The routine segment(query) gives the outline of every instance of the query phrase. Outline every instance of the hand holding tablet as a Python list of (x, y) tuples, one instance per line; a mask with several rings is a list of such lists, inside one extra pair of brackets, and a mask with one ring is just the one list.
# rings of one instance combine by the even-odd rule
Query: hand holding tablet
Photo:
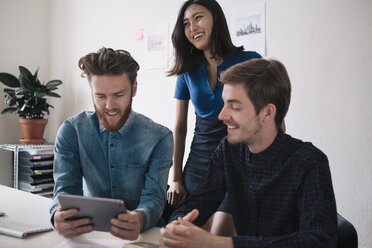
[(58, 199), (61, 206), (62, 210), (66, 210), (75, 208), (79, 210), (78, 214), (65, 220), (70, 220), (84, 218), (90, 218), (93, 225), (93, 230), (109, 232), (111, 228), (111, 219), (116, 217), (120, 214), (126, 212), (125, 204), (122, 200), (106, 198), (92, 197), (88, 197), (72, 195), (57, 195)]

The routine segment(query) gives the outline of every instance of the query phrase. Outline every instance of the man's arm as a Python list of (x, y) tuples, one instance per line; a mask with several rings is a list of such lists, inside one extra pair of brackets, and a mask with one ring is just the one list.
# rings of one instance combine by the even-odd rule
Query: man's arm
[(78, 211), (75, 209), (64, 211), (60, 207), (57, 196), (59, 194), (69, 194), (82, 195), (82, 181), (81, 168), (78, 155), (78, 146), (76, 134), (74, 129), (69, 121), (65, 121), (63, 125), (60, 128), (57, 135), (54, 151), (54, 164), (53, 175), (55, 183), (53, 204), (50, 210), (51, 217), (51, 221), (57, 231), (66, 238), (71, 238), (86, 233), (91, 232), (93, 229), (92, 225), (87, 225), (90, 223), (90, 219), (86, 218), (70, 221), (65, 221), (66, 218), (76, 215)]
[(52, 216), (57, 209), (59, 204), (57, 196), (59, 194), (67, 194), (82, 195), (82, 181), (81, 166), (79, 160), (78, 143), (75, 131), (70, 121), (66, 120), (59, 129), (56, 137), (56, 141), (54, 149), (54, 162), (53, 175), (55, 184), (54, 189), (54, 195), (53, 204), (50, 210), (50, 213)]
[(191, 223), (193, 221), (198, 217), (199, 212), (195, 209), (182, 218), (180, 217), (176, 220), (166, 226), (166, 228), (161, 228), (160, 232), (162, 237), (159, 241), (161, 245), (178, 248), (188, 247), (191, 248), (204, 248), (208, 247), (219, 248), (233, 248), (233, 243), (231, 237), (224, 237), (213, 235), (210, 233)]
[(142, 231), (154, 226), (160, 218), (163, 212), (166, 200), (166, 193), (169, 170), (172, 164), (173, 146), (173, 137), (171, 131), (167, 130), (166, 134), (157, 144), (152, 153), (150, 160), (150, 164), (146, 173), (145, 187), (142, 191), (140, 203), (134, 211), (142, 212), (143, 216), (143, 222)]

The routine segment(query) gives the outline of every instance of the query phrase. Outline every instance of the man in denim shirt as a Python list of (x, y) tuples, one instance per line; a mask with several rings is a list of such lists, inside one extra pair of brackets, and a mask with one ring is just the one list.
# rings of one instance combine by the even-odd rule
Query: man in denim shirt
[(111, 234), (120, 238), (133, 240), (138, 238), (140, 232), (161, 223), (161, 217), (166, 199), (166, 189), (169, 169), (172, 163), (173, 145), (173, 138), (170, 130), (154, 122), (150, 119), (132, 110), (132, 97), (136, 95), (137, 87), (136, 77), (139, 66), (127, 51), (102, 48), (96, 53), (91, 53), (80, 59), (79, 66), (88, 80), (91, 89), (95, 112), (87, 111), (81, 113), (68, 119), (63, 123), (58, 132), (55, 146), (54, 177), (55, 183), (53, 204), (50, 210), (52, 222), (60, 234), (69, 238), (92, 231), (93, 228), (88, 218), (70, 221), (64, 220), (77, 214), (78, 210), (74, 209), (62, 211), (56, 196), (60, 194), (70, 194), (121, 199), (125, 201), (128, 211), (111, 220)]

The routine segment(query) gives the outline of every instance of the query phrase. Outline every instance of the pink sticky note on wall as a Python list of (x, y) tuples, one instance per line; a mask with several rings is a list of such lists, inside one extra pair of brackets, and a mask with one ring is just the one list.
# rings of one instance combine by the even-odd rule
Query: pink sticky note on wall
[(134, 33), (134, 38), (137, 40), (142, 40), (143, 38), (143, 30), (144, 29), (141, 28), (137, 29)]

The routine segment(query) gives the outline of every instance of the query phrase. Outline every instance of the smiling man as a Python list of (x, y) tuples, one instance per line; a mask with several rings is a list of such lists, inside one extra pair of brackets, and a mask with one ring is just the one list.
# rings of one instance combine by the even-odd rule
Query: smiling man
[(122, 199), (125, 203), (128, 211), (111, 220), (111, 233), (120, 238), (133, 240), (137, 238), (140, 232), (156, 225), (162, 225), (161, 216), (165, 204), (168, 173), (172, 163), (173, 145), (173, 140), (171, 131), (140, 114), (132, 111), (132, 99), (137, 93), (137, 73), (139, 66), (129, 53), (123, 50), (114, 50), (110, 48), (102, 48), (96, 53), (91, 53), (80, 59), (79, 66), (90, 85), (95, 112), (85, 111), (66, 120), (59, 129), (56, 139), (55, 149), (54, 172), (55, 187), (54, 192), (54, 201), (50, 211), (52, 221), (57, 231), (62, 235), (69, 238), (92, 231), (89, 218), (69, 221), (65, 219), (77, 214), (77, 209), (62, 211), (57, 198), (58, 194), (69, 194)]
[[(278, 60), (253, 59), (233, 66), (221, 75), (221, 81), (224, 85), (223, 94), (224, 106), (218, 117), (227, 125), (228, 133), (212, 155), (207, 177), (198, 187), (196, 195), (190, 196), (171, 218), (173, 221), (161, 230), (161, 243), (171, 247), (211, 247), (215, 248), (244, 247), (336, 247), (337, 237), (337, 219), (336, 206), (327, 156), (310, 143), (296, 139), (284, 133), (280, 127), (289, 107), (291, 91), (290, 81), (286, 69)], [(207, 221), (223, 199), (227, 190), (231, 201), (233, 218), (237, 234), (235, 237), (224, 237), (212, 235), (198, 227)]]

